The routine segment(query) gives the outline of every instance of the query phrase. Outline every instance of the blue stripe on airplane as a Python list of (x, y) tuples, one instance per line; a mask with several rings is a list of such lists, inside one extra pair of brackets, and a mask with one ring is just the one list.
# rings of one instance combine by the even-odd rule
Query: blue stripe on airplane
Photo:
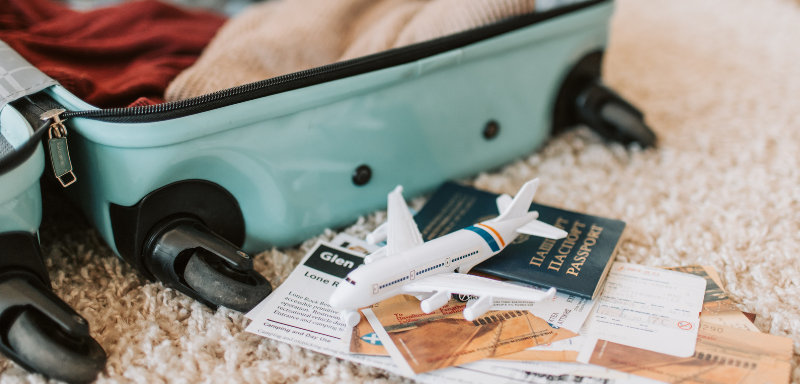
[(464, 229), (469, 230), (474, 232), (480, 235), (488, 244), (493, 252), (499, 252), (500, 248), (493, 237), (485, 230), (481, 228), (475, 226), (471, 226)]

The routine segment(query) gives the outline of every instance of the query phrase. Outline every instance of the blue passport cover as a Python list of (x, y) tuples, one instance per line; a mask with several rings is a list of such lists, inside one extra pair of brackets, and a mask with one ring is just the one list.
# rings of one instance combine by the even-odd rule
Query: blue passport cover
[[(598, 288), (605, 279), (614, 257), (616, 248), (625, 227), (625, 222), (555, 208), (533, 203), (530, 210), (539, 212), (539, 220), (563, 229), (570, 234), (566, 239), (554, 240), (522, 234), (511, 244), (498, 254), (473, 268), (473, 271), (545, 287), (554, 287), (561, 292), (592, 299), (600, 292)], [(496, 194), (449, 182), (439, 188), (415, 218), (425, 242), (497, 216)]]

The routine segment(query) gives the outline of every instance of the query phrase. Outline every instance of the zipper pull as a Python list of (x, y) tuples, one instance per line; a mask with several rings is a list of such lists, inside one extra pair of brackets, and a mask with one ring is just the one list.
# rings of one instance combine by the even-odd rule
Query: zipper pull
[[(67, 130), (59, 116), (66, 111), (63, 109), (52, 109), (41, 114), (40, 118), (45, 121), (51, 119), (55, 121), (50, 125), (48, 134), (49, 134), (48, 144), (50, 151), (50, 155), (51, 161), (55, 175), (63, 187), (67, 187), (77, 180), (73, 172), (72, 164), (71, 164), (67, 142)], [(70, 176), (65, 178), (68, 174)]]

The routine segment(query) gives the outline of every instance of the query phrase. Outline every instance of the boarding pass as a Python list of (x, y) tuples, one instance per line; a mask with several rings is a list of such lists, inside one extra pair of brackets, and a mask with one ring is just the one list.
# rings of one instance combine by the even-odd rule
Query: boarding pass
[(680, 357), (690, 357), (694, 352), (699, 322), (699, 315), (702, 310), (706, 279), (694, 275), (638, 265), (619, 262), (615, 262), (612, 266), (602, 295), (586, 322), (587, 340), (578, 357), (578, 361), (586, 363), (598, 339)]

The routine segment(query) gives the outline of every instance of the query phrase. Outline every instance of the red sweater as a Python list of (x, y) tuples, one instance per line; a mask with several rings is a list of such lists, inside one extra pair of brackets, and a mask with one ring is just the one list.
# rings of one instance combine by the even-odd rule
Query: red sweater
[(182, 71), (194, 63), (210, 40), (225, 21), (224, 17), (206, 12), (190, 12), (153, 0), (136, 1), (86, 12), (73, 11), (61, 4), (50, 0), (0, 0), (0, 38), (35, 66), (58, 81), (75, 95), (91, 104), (104, 108), (143, 104), (161, 103), (166, 86)]

